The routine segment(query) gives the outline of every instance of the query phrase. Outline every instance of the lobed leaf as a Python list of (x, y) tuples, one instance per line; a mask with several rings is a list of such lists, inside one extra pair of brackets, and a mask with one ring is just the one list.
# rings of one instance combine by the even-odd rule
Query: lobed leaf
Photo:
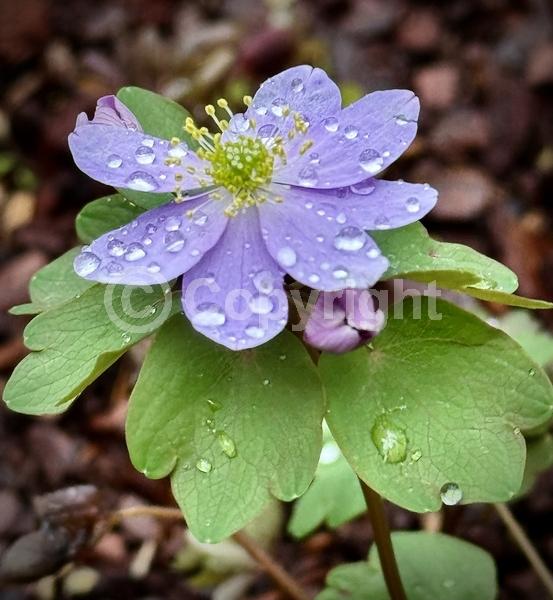
[[(426, 600), (447, 598), (449, 600), (495, 600), (497, 593), (497, 586), (495, 566), (490, 555), (480, 548), (465, 541), (441, 533), (411, 532), (397, 532), (392, 534), (392, 542), (402, 580), (408, 600)], [(386, 600), (390, 598), (387, 590), (376, 547), (372, 546), (367, 563), (363, 562), (341, 565), (332, 570), (327, 577), (327, 588), (317, 596), (317, 600)]]
[(303, 346), (291, 333), (285, 331), (270, 343), (248, 351), (232, 352), (216, 344), (192, 330), (183, 316), (179, 315), (167, 322), (159, 332), (147, 356), (131, 398), (127, 424), (127, 440), (133, 465), (148, 477), (157, 478), (171, 474), (173, 492), (195, 537), (205, 541), (219, 541), (241, 528), (260, 511), (270, 498), (270, 492), (279, 499), (291, 500), (303, 493), (313, 478), (321, 446), (321, 424), (324, 410), (320, 382), (315, 368)]
[(342, 451), (359, 476), (384, 497), (407, 509), (421, 512), (439, 510), (444, 492), (446, 503), (495, 502), (511, 499), (521, 486), (525, 460), (525, 442), (521, 431), (534, 428), (550, 419), (553, 412), (553, 387), (542, 369), (527, 356), (520, 346), (501, 331), (486, 324), (473, 315), (441, 300), (437, 300), (437, 314), (433, 320), (429, 304), (434, 299), (422, 298), (420, 310), (413, 312), (414, 300), (410, 297), (401, 306), (403, 319), (390, 318), (388, 325), (370, 346), (345, 355), (323, 355), (319, 363), (328, 402), (327, 422)]

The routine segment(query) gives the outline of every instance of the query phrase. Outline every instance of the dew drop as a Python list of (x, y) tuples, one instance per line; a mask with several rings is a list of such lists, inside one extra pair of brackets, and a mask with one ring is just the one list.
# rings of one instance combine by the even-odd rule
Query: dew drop
[(450, 506), (457, 505), (461, 501), (463, 497), (463, 493), (460, 487), (456, 483), (448, 482), (441, 487), (440, 492), (440, 496), (443, 504)]
[(320, 157), (318, 153), (314, 152), (309, 155), (309, 162), (312, 164), (319, 164), (320, 162)]
[(339, 126), (339, 122), (337, 118), (332, 116), (327, 118), (323, 121), (323, 125), (327, 131), (333, 133), (337, 131)]
[(148, 165), (153, 163), (155, 159), (155, 152), (149, 146), (141, 145), (136, 149), (135, 154), (135, 159), (137, 163), (144, 165)]
[(151, 138), (144, 138), (142, 141), (142, 145), (151, 148), (153, 148), (154, 144), (154, 140)]
[(126, 332), (121, 335), (122, 340), (122, 344), (125, 345), (129, 343), (131, 339), (131, 335), (127, 332)]
[(332, 440), (325, 443), (322, 448), (319, 460), (319, 463), (326, 465), (331, 464), (337, 461), (340, 457), (341, 453), (339, 448), (336, 442)]
[(365, 245), (367, 238), (362, 230), (353, 226), (349, 226), (342, 229), (336, 236), (334, 240), (334, 247), (339, 250), (347, 251), (351, 252), (360, 250)]
[(383, 163), (383, 159), (376, 150), (372, 149), (367, 149), (360, 153), (359, 159), (359, 163), (362, 169), (367, 172), (371, 174), (376, 174), (381, 170)]
[(74, 266), (75, 270), (79, 276), (84, 277), (91, 274), (97, 270), (101, 262), (100, 258), (94, 253), (85, 251), (80, 253), (74, 260)]
[(244, 133), (249, 129), (250, 125), (250, 120), (246, 118), (243, 114), (239, 113), (233, 116), (230, 123), (230, 129), (237, 133)]
[(356, 127), (352, 125), (349, 125), (345, 127), (344, 131), (344, 135), (347, 139), (351, 140), (355, 139), (358, 135), (359, 131)]
[(217, 412), (222, 409), (222, 405), (218, 402), (216, 401), (211, 399), (207, 399), (207, 403), (209, 407), (212, 412)]
[(124, 257), (126, 261), (133, 262), (142, 258), (146, 256), (146, 252), (141, 244), (137, 242), (133, 242), (128, 246), (126, 251)]
[(298, 78), (296, 78), (291, 81), (291, 86), (292, 90), (296, 93), (302, 92), (304, 89), (304, 85), (302, 79)]
[(260, 339), (265, 335), (265, 331), (263, 328), (255, 326), (250, 326), (245, 329), (245, 331), (246, 335), (254, 339)]
[(201, 211), (196, 211), (194, 214), (193, 219), (192, 219), (194, 224), (198, 226), (204, 226), (208, 221), (208, 215)]
[(114, 278), (121, 276), (123, 269), (122, 265), (116, 262), (112, 261), (106, 265), (105, 270), (109, 277)]
[(405, 207), (408, 213), (415, 213), (419, 212), (420, 208), (420, 204), (419, 200), (415, 197), (409, 197), (405, 202)]
[(384, 216), (380, 216), (375, 219), (374, 224), (376, 229), (381, 230), (385, 230), (390, 229), (390, 223), (388, 218)]
[(317, 274), (311, 274), (308, 278), (309, 282), (315, 284), (319, 282), (320, 280), (320, 276)]
[(369, 180), (354, 184), (350, 186), (350, 190), (354, 193), (358, 195), (368, 195), (372, 193), (375, 189), (375, 185)]
[(260, 292), (264, 294), (268, 294), (272, 292), (274, 288), (273, 275), (268, 271), (260, 271), (254, 275), (253, 279), (253, 283), (256, 289)]
[(318, 180), (318, 175), (316, 169), (313, 167), (308, 165), (301, 169), (298, 175), (298, 181), (300, 185), (307, 187), (311, 187), (315, 186)]
[(270, 124), (266, 124), (259, 128), (258, 133), (258, 137), (266, 140), (272, 138), (276, 133), (277, 129), (274, 125)]
[(153, 224), (148, 224), (145, 229), (146, 233), (151, 235), (157, 231), (157, 226)]
[(276, 116), (280, 117), (284, 114), (286, 106), (286, 101), (284, 98), (278, 97), (280, 98), (275, 98), (272, 103), (271, 110), (272, 113)]
[(179, 231), (171, 231), (166, 234), (164, 240), (165, 245), (165, 249), (169, 252), (178, 252), (184, 247), (185, 243), (185, 239)]
[(115, 169), (119, 168), (122, 164), (122, 158), (115, 154), (113, 154), (107, 157), (107, 166), (110, 168)]
[(148, 246), (152, 244), (152, 240), (151, 238), (146, 236), (142, 238), (142, 243), (146, 246)]
[(208, 473), (212, 470), (212, 466), (211, 462), (204, 458), (201, 458), (197, 461), (196, 466), (197, 470), (204, 473)]
[(277, 253), (277, 259), (280, 264), (285, 267), (292, 267), (296, 264), (297, 260), (297, 256), (294, 250), (290, 247), (282, 247)]
[(153, 177), (147, 173), (142, 171), (136, 171), (129, 176), (126, 183), (129, 188), (137, 191), (141, 191), (148, 192), (156, 190), (159, 186)]
[(122, 256), (125, 252), (125, 244), (121, 240), (117, 239), (113, 239), (112, 241), (108, 242), (107, 247), (108, 253), (112, 256), (117, 257)]
[(422, 452), (419, 450), (417, 450), (411, 454), (411, 457), (410, 457), (413, 462), (417, 462), (422, 456)]
[(188, 147), (185, 142), (181, 142), (181, 143), (177, 145), (170, 148), (167, 153), (170, 157), (175, 158), (182, 158), (187, 155), (188, 151)]
[(197, 306), (197, 311), (192, 320), (196, 325), (204, 327), (218, 327), (223, 325), (226, 321), (226, 316), (222, 309), (217, 305), (213, 303), (202, 303)]
[(340, 280), (345, 279), (349, 276), (349, 272), (348, 271), (345, 267), (339, 266), (334, 269), (332, 273), (334, 278)]
[(409, 121), (408, 120), (404, 115), (398, 115), (395, 117), (395, 121), (397, 125), (403, 126), (407, 125)]
[(151, 273), (158, 273), (161, 269), (160, 265), (158, 263), (152, 262), (147, 267), (147, 271)]
[(381, 251), (379, 248), (375, 247), (372, 247), (367, 253), (367, 257), (373, 259), (375, 259), (381, 256)]
[(274, 306), (273, 302), (268, 296), (259, 294), (251, 298), (249, 302), (249, 307), (253, 314), (267, 315), (273, 310)]
[(342, 224), (346, 223), (347, 218), (345, 214), (346, 213), (339, 213), (336, 217), (336, 221), (338, 224)]
[(182, 223), (181, 219), (179, 217), (173, 216), (169, 216), (165, 223), (165, 230), (168, 231), (175, 231), (179, 229)]
[(258, 115), (263, 116), (267, 114), (268, 110), (266, 106), (263, 106), (261, 105), (254, 108), (255, 111)]
[(375, 421), (370, 433), (372, 441), (381, 456), (385, 462), (393, 464), (404, 461), (406, 456), (407, 440), (405, 430), (395, 424), (385, 415), (380, 415)]

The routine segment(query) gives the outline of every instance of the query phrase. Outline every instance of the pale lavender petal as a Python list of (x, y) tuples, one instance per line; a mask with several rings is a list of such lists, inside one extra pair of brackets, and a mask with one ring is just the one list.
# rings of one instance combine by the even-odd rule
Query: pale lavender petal
[(205, 194), (181, 203), (172, 202), (155, 208), (141, 215), (127, 225), (103, 235), (82, 251), (76, 258), (74, 264), (76, 273), (87, 279), (104, 283), (140, 285), (165, 282), (175, 278), (195, 265), (209, 249), (215, 245), (225, 230), (228, 219), (224, 214), (224, 207), (221, 201), (209, 200), (209, 194)]
[(287, 321), (288, 307), (287, 299), (283, 289), (283, 272), (267, 252), (260, 235), (257, 209), (251, 209), (231, 219), (219, 243), (192, 269), (183, 277), (183, 307), (194, 328), (211, 339), (233, 350), (241, 350), (258, 346), (273, 338), (283, 329)]
[[(196, 154), (188, 149), (184, 143), (174, 147), (169, 141), (119, 126), (78, 122), (74, 132), (69, 135), (69, 145), (76, 164), (84, 173), (101, 182), (116, 187), (148, 192), (175, 192), (178, 183), (182, 190), (201, 188), (199, 179), (207, 179), (204, 170), (208, 163), (198, 158)], [(168, 164), (176, 160), (180, 161), (180, 165)], [(177, 182), (176, 177), (182, 177), (181, 181)], [(190, 173), (188, 169), (193, 169), (195, 173)]]
[[(245, 113), (235, 116), (223, 138), (225, 140), (237, 134), (256, 135), (263, 138), (269, 138), (278, 135), (285, 136), (294, 125), (294, 114), (300, 115), (305, 122), (312, 123), (338, 112), (341, 106), (341, 95), (338, 87), (322, 69), (306, 65), (302, 65), (288, 69), (266, 80), (260, 87), (253, 99), (252, 104)], [(255, 127), (250, 126), (253, 119)]]
[(374, 301), (370, 292), (366, 290), (347, 289), (339, 292), (324, 292), (320, 294), (311, 312), (305, 328), (304, 337), (305, 341), (315, 348), (332, 353), (343, 353), (354, 349), (366, 343), (376, 335), (383, 327), (385, 319), (382, 311), (375, 309)]
[(396, 181), (387, 181), (370, 178), (347, 187), (330, 190), (306, 190), (314, 202), (333, 202), (348, 222), (366, 230), (381, 230), (397, 228), (419, 220), (432, 210), (437, 200), (438, 192), (427, 184), (406, 183), (400, 180)]
[[(274, 181), (315, 188), (334, 188), (354, 184), (382, 171), (403, 153), (415, 137), (420, 106), (418, 98), (409, 90), (390, 90), (371, 93), (335, 115), (321, 120), (304, 135), (297, 137), (286, 147), (287, 165), (278, 169), (274, 176)], [(314, 144), (302, 154), (302, 145), (311, 140)]]
[[(366, 288), (374, 284), (388, 268), (388, 262), (374, 242), (360, 227), (348, 220), (347, 212), (342, 212), (334, 198), (325, 198), (321, 193), (296, 187), (273, 185), (271, 190), (275, 196), (259, 208), (263, 236), (269, 252), (285, 271), (297, 280), (316, 289), (328, 291), (350, 288)], [(281, 203), (274, 202), (280, 196)]]
[[(142, 127), (133, 113), (115, 96), (110, 95), (98, 98), (94, 116), (90, 123), (101, 125), (107, 125), (121, 127), (132, 130), (142, 131)], [(88, 122), (85, 114), (81, 113), (78, 118), (81, 124)]]

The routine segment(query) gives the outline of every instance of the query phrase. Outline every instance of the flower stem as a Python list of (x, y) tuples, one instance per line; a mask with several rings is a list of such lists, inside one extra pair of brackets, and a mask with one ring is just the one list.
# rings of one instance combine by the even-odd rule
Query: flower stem
[(553, 576), (539, 555), (534, 546), (506, 504), (498, 503), (494, 505), (502, 521), (536, 573), (536, 574), (549, 593), (550, 598), (553, 598)]
[[(232, 535), (232, 539), (246, 551), (273, 580), (283, 592), (293, 600), (309, 600), (309, 596), (289, 574), (251, 537), (240, 531)], [(132, 517), (150, 516), (154, 518), (184, 520), (182, 512), (177, 508), (158, 506), (134, 506), (113, 512), (111, 519), (113, 524), (119, 523), (123, 518)]]
[(399, 572), (391, 540), (390, 531), (381, 496), (378, 494), (360, 479), (361, 485), (367, 506), (374, 533), (375, 543), (377, 547), (383, 574), (391, 600), (407, 600)]

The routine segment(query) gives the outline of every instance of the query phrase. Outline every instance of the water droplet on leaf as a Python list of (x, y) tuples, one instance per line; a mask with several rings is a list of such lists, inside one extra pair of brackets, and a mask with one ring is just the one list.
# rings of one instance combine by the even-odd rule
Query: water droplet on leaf
[(212, 469), (212, 464), (207, 459), (203, 458), (202, 458), (198, 460), (196, 464), (196, 468), (201, 472), (205, 473), (209, 473)]
[(377, 450), (385, 462), (393, 464), (404, 461), (406, 456), (407, 442), (407, 437), (404, 429), (400, 427), (392, 421), (385, 415), (381, 415), (376, 419), (371, 431), (371, 438)]
[(463, 497), (463, 493), (461, 489), (457, 484), (452, 482), (447, 482), (449, 483), (444, 484), (440, 490), (440, 496), (442, 501), (444, 505), (452, 506), (457, 504), (461, 501)]

